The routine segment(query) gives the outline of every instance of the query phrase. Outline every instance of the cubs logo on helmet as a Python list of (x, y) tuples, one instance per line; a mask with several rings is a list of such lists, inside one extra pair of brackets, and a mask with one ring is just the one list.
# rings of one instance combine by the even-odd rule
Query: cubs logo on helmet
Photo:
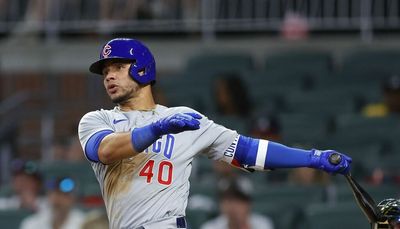
[(108, 57), (111, 53), (111, 46), (108, 44), (107, 43), (104, 47), (102, 52), (103, 58), (108, 58)]
[(129, 74), (137, 83), (142, 84), (154, 84), (155, 82), (156, 69), (155, 60), (152, 54), (148, 48), (138, 40), (126, 38), (117, 38), (109, 41), (103, 46), (101, 51), (99, 60), (95, 62), (90, 66), (89, 70), (93, 73), (102, 75), (103, 68), (106, 61), (111, 60), (127, 60), (131, 62), (131, 65), (129, 69)]

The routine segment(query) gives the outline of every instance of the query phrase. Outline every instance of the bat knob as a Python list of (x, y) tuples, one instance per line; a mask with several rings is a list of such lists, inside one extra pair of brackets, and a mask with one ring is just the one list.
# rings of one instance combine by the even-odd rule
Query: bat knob
[(329, 157), (329, 161), (332, 165), (336, 165), (340, 164), (340, 163), (342, 160), (342, 156), (338, 153), (332, 153)]

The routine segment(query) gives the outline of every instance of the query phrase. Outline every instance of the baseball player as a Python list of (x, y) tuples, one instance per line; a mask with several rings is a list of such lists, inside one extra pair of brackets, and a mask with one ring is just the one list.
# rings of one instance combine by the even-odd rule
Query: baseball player
[(378, 222), (373, 225), (373, 229), (400, 229), (400, 200), (391, 198), (390, 199), (386, 199), (381, 201), (377, 206), (378, 209), (381, 215), (380, 216), (380, 222)]
[(193, 158), (201, 153), (214, 160), (223, 161), (239, 168), (250, 171), (283, 168), (306, 167), (324, 170), (329, 173), (347, 174), (350, 170), (351, 158), (341, 154), (344, 159), (337, 165), (329, 164), (328, 158), (334, 151), (306, 150), (288, 147), (275, 142), (243, 136), (214, 122), (198, 112), (188, 107), (166, 107), (154, 103), (151, 88), (156, 79), (156, 64), (153, 56), (147, 47), (136, 39), (119, 38), (108, 41), (102, 48), (99, 60), (90, 66), (90, 72), (103, 76), (104, 86), (109, 97), (117, 106), (111, 110), (99, 110), (87, 113), (79, 122), (79, 136), (85, 155), (90, 162), (101, 188), (111, 228), (154, 229), (165, 228), (187, 228), (187, 223), (184, 217), (189, 193), (189, 178), (191, 171)]

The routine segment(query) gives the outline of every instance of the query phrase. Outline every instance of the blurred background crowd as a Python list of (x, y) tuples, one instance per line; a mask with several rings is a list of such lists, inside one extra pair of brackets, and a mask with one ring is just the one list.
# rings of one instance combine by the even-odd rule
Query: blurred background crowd
[[(99, 186), (90, 167), (83, 154), (77, 135), (77, 123), (86, 112), (97, 109), (114, 107), (104, 91), (101, 78), (90, 74), (87, 69), (90, 63), (97, 58), (101, 46), (106, 40), (117, 36), (137, 38), (145, 42), (154, 53), (157, 65), (157, 82), (153, 88), (158, 103), (168, 106), (190, 106), (216, 122), (245, 135), (277, 141), (292, 146), (306, 148), (335, 149), (350, 155), (354, 162), (352, 173), (377, 201), (390, 197), (400, 198), (400, 173), (398, 164), (400, 160), (400, 45), (398, 41), (400, 29), (400, 0), (150, 0), (146, 1), (74, 0), (0, 0), (0, 225), (5, 228), (108, 228)], [(333, 176), (310, 169), (279, 170), (250, 174), (200, 156), (194, 160), (187, 214), (191, 228), (253, 228), (298, 229), (337, 228), (338, 217), (344, 222), (343, 228), (368, 228), (367, 222), (358, 208), (343, 177)]]

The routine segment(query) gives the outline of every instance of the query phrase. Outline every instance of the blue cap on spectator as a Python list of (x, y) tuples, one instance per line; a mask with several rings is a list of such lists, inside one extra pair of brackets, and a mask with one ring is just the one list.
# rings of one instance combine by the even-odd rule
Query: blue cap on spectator
[(56, 190), (60, 191), (64, 193), (70, 193), (74, 191), (76, 187), (76, 183), (75, 182), (72, 178), (68, 177), (61, 177), (63, 178), (59, 178), (51, 179), (46, 182), (46, 186), (48, 190)]

